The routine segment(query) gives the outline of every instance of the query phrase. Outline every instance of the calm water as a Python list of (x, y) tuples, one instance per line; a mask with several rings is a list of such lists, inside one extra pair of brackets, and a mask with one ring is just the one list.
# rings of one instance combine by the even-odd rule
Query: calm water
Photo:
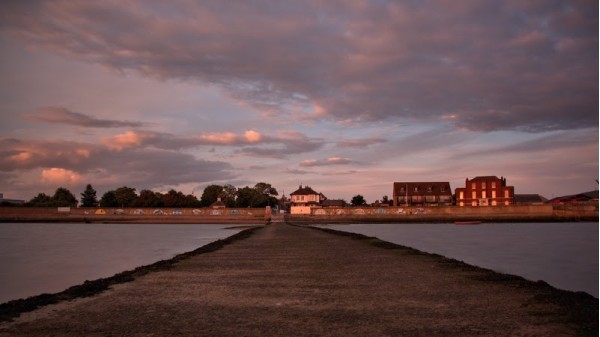
[(383, 240), (456, 259), (471, 264), (501, 272), (517, 275), (534, 281), (543, 280), (557, 288), (576, 291), (584, 291), (598, 298), (599, 234), (599, 223), (525, 223), (513, 224), (504, 223), (498, 224), (463, 225), (445, 224), (375, 224), (331, 225), (325, 227), (377, 237)]
[(172, 257), (180, 253), (190, 251), (209, 243), (236, 234), (235, 230), (224, 229), (225, 225), (207, 225), (171, 224), (167, 225), (135, 224), (76, 224), (0, 223), (0, 303), (43, 293), (52, 293), (59, 292), (73, 285), (100, 278), (112, 276), (116, 273)]

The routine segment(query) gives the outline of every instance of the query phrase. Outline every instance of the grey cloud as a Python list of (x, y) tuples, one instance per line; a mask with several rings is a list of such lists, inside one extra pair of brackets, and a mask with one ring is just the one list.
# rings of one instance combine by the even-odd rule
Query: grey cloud
[[(283, 158), (291, 155), (314, 151), (321, 148), (324, 144), (324, 139), (308, 137), (302, 133), (294, 131), (280, 131), (275, 135), (270, 136), (261, 134), (259, 138), (248, 138), (230, 132), (216, 133), (209, 133), (196, 136), (179, 136), (162, 132), (145, 131), (132, 131), (110, 137), (106, 137), (103, 141), (108, 147), (118, 149), (130, 147), (153, 147), (168, 150), (178, 150), (203, 146), (219, 146), (239, 148), (234, 152), (240, 154), (267, 157)], [(212, 149), (208, 151), (214, 152)]]
[(144, 123), (128, 121), (122, 121), (106, 119), (100, 119), (81, 113), (72, 111), (64, 107), (56, 106), (38, 108), (35, 113), (24, 114), (24, 118), (29, 120), (71, 125), (83, 127), (100, 128), (138, 127), (143, 126)]
[(347, 139), (339, 141), (335, 144), (339, 147), (344, 148), (352, 148), (354, 149), (359, 148), (363, 148), (367, 147), (371, 145), (383, 143), (387, 142), (387, 140), (382, 138), (366, 138), (362, 139)]
[(327, 166), (338, 165), (345, 165), (355, 163), (351, 159), (342, 157), (328, 157), (330, 158), (315, 160), (306, 160), (302, 161), (299, 165), (303, 167)]
[[(237, 1), (171, 2), (169, 8), (148, 2), (110, 3), (74, 3), (70, 1), (36, 2), (5, 2), (1, 5), (0, 28), (32, 44), (121, 70), (135, 70), (149, 76), (210, 82), (222, 86), (233, 96), (274, 116), (296, 117), (296, 110), (317, 105), (322, 112), (311, 117), (345, 121), (368, 122), (377, 120), (406, 119), (433, 121), (445, 119), (458, 127), (479, 131), (514, 130), (537, 132), (580, 128), (598, 124), (598, 2), (593, 0), (573, 1), (460, 1), (441, 0), (433, 2), (400, 2), (368, 1), (360, 4), (344, 1), (277, 1)], [(261, 149), (248, 148), (258, 153)]]
[[(26, 142), (0, 139), (0, 152), (11, 155), (0, 157), (0, 173), (10, 176), (17, 171), (21, 173), (31, 170), (51, 168), (55, 167), (70, 170), (84, 177), (88, 174), (93, 174), (98, 181), (89, 181), (95, 186), (106, 189), (126, 185), (140, 188), (150, 188), (194, 182), (199, 183), (234, 178), (233, 168), (229, 163), (200, 159), (188, 154), (152, 148), (133, 148), (120, 151), (111, 151), (102, 145), (83, 142), (59, 141), (30, 141)], [(26, 185), (26, 182), (14, 180), (9, 186)], [(29, 188), (35, 193), (36, 185), (34, 181)]]

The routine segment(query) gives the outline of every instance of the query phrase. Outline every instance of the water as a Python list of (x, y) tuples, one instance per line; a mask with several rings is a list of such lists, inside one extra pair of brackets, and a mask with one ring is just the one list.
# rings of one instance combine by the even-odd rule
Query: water
[(372, 224), (330, 225), (325, 227), (377, 237), (383, 240), (456, 259), (467, 263), (501, 272), (520, 276), (533, 281), (542, 280), (557, 288), (575, 291), (584, 291), (598, 298), (599, 235), (597, 223), (521, 223), (515, 224), (504, 223), (498, 224), (463, 225), (445, 224)]
[(15, 299), (46, 293), (55, 293), (85, 281), (111, 276), (117, 273), (161, 260), (171, 258), (178, 254), (193, 250), (214, 241), (233, 235), (237, 231), (224, 229), (225, 225), (156, 224), (77, 224), (55, 223), (50, 224), (38, 223), (0, 223), (0, 303)]

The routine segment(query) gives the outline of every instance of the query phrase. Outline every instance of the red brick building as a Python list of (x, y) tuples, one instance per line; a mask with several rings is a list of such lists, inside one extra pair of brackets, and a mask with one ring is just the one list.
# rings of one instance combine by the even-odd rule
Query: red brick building
[(452, 205), (452, 193), (449, 182), (394, 182), (393, 187), (393, 206), (427, 206)]
[(514, 186), (506, 186), (506, 179), (502, 177), (500, 178), (493, 176), (479, 176), (469, 180), (467, 177), (464, 188), (456, 188), (455, 193), (457, 206), (489, 206), (512, 205), (515, 203), (514, 194)]

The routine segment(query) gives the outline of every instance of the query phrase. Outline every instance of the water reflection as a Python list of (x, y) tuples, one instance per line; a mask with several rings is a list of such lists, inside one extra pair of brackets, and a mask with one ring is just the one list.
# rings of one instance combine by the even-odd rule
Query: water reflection
[(503, 223), (501, 224), (461, 225), (447, 224), (374, 224), (332, 225), (326, 227), (377, 237), (384, 240), (463, 261), (467, 263), (495, 270), (500, 272), (518, 275), (534, 281), (542, 280), (558, 288), (576, 291), (584, 291), (598, 298), (598, 223), (521, 223), (515, 224)]
[(80, 224), (0, 223), (0, 303), (15, 299), (32, 296), (42, 293), (55, 293), (85, 281), (111, 276), (119, 272), (173, 257), (177, 254), (193, 250), (211, 242), (233, 235), (236, 231), (224, 229), (222, 225), (156, 224)]

